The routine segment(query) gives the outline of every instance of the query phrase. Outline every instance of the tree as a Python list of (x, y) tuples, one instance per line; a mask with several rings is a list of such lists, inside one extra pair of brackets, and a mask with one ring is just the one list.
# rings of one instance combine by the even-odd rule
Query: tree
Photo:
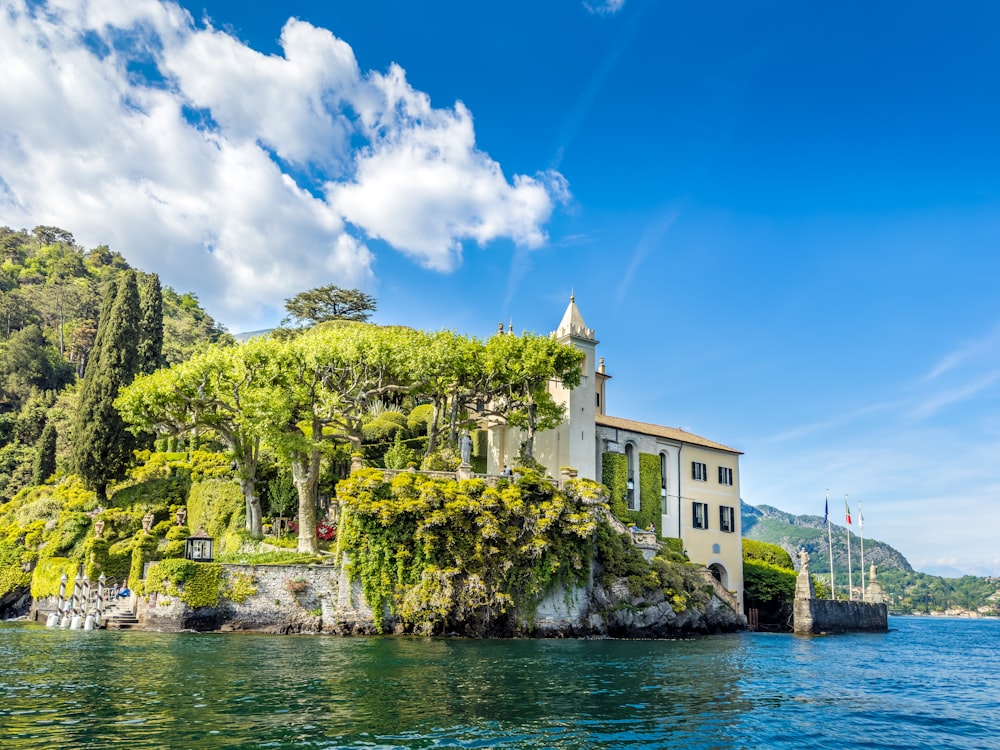
[(288, 314), (282, 323), (293, 322), (300, 326), (307, 323), (314, 324), (336, 320), (345, 320), (363, 322), (368, 320), (377, 307), (375, 298), (356, 289), (342, 289), (334, 285), (327, 285), (302, 292), (285, 301), (285, 309)]
[(121, 274), (115, 287), (108, 287), (101, 312), (93, 351), (87, 362), (72, 434), (73, 464), (88, 486), (96, 491), (103, 500), (107, 501), (107, 486), (111, 480), (122, 477), (131, 461), (135, 438), (127, 429), (113, 403), (120, 390), (132, 381), (138, 370), (139, 318), (139, 299), (135, 272), (131, 270)]
[(268, 362), (272, 358), (276, 343), (266, 339), (254, 339), (239, 347), (213, 346), (185, 362), (139, 377), (119, 395), (116, 404), (126, 421), (138, 430), (150, 430), (169, 435), (179, 435), (197, 429), (210, 429), (231, 452), (246, 505), (246, 528), (254, 535), (262, 534), (262, 513), (256, 485), (262, 430), (262, 415), (269, 413), (268, 404), (276, 395), (272, 387), (273, 377)]
[(48, 421), (43, 430), (36, 449), (36, 456), (33, 468), (32, 485), (42, 485), (56, 470), (56, 451), (57, 435), (55, 425)]
[(139, 347), (139, 367), (141, 373), (151, 373), (163, 366), (164, 362), (162, 351), (164, 338), (163, 315), (163, 298), (158, 274), (150, 274), (145, 279), (139, 293), (141, 317)]
[(319, 476), (323, 454), (335, 443), (349, 443), (355, 451), (360, 450), (363, 438), (363, 422), (371, 403), (411, 392), (419, 378), (416, 354), (424, 340), (423, 333), (403, 328), (384, 328), (363, 324), (345, 324), (340, 326), (317, 328), (302, 336), (274, 343), (281, 347), (262, 367), (271, 366), (275, 379), (268, 428), (270, 439), (290, 461), (293, 481), (299, 496), (299, 552), (317, 552), (315, 531)]
[(0, 393), (17, 402), (23, 402), (33, 389), (54, 390), (61, 388), (72, 381), (72, 368), (46, 340), (39, 325), (31, 324), (13, 334), (8, 341), (5, 349), (0, 356), (0, 374), (3, 378)]
[(557, 380), (570, 389), (580, 384), (583, 353), (571, 345), (560, 343), (549, 337), (525, 333), (520, 336), (497, 333), (486, 342), (485, 353), (487, 382), (485, 388), (489, 412), (505, 419), (510, 425), (522, 428), (527, 432), (523, 452), (524, 458), (533, 459), (533, 443), (536, 431), (556, 428), (564, 417), (564, 408), (555, 402), (548, 390), (549, 381)]

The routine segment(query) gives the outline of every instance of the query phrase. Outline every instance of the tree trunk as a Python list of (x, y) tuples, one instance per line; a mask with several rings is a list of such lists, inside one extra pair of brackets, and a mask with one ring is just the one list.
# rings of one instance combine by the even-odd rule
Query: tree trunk
[(432, 419), (428, 426), (428, 440), (426, 454), (424, 455), (430, 456), (433, 452), (436, 446), (436, 439), (440, 414), (440, 404), (436, 397), (433, 403)]
[(529, 404), (527, 411), (528, 415), (526, 433), (526, 438), (523, 451), (526, 458), (533, 459), (533, 447), (536, 429), (536, 410), (534, 404)]
[(253, 536), (262, 536), (262, 509), (259, 497), (256, 494), (255, 476), (244, 474), (244, 471), (239, 471), (239, 483), (245, 499), (246, 515), (246, 528)]
[(319, 449), (314, 447), (307, 453), (297, 453), (293, 455), (291, 464), (293, 483), (296, 487), (299, 500), (298, 519), (298, 545), (296, 549), (300, 552), (317, 554), (319, 550), (316, 532), (316, 511), (320, 457)]
[(456, 427), (458, 411), (458, 404), (457, 391), (453, 391), (451, 398), (451, 404), (449, 416), (449, 429), (448, 446), (455, 446), (457, 439), (457, 429)]

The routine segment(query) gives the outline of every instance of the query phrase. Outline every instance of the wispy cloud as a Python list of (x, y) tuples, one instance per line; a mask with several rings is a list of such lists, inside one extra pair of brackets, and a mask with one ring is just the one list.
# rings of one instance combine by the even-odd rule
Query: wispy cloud
[(994, 371), (987, 374), (970, 383), (966, 383), (956, 387), (932, 394), (920, 402), (909, 414), (912, 419), (923, 420), (939, 412), (946, 407), (969, 400), (1000, 380), (1000, 371)]
[(111, 3), (87, 0), (7, 1), (0, 22), (0, 44), (6, 61), (0, 92), (0, 212), (11, 225), (59, 224), (86, 244), (108, 243), (138, 266), (157, 270), (168, 284), (195, 292), (229, 325), (251, 327), (283, 298), (323, 280), (348, 286), (372, 286), (376, 260), (367, 240), (377, 237), (426, 268), (447, 272), (461, 263), (463, 242), (485, 244), (504, 237), (527, 249), (546, 242), (545, 224), (569, 189), (558, 171), (505, 177), (501, 165), (477, 147), (471, 113), (459, 102), (443, 109), (410, 85), (402, 68), (395, 66), (384, 72), (360, 70), (351, 46), (327, 30), (292, 18), (280, 32), (281, 55), (265, 55), (208, 22), (200, 24), (175, 3), (156, 0)]
[(633, 251), (629, 262), (618, 288), (617, 299), (619, 303), (623, 301), (634, 277), (639, 268), (651, 249), (656, 248), (680, 214), (680, 208), (672, 207), (662, 211), (647, 224), (639, 241)]
[[(566, 152), (570, 147), (593, 105), (622, 54), (628, 47), (637, 29), (642, 13), (630, 13), (631, 18), (626, 18), (626, 22), (619, 31), (609, 52), (603, 56), (593, 72), (590, 79), (567, 116), (560, 131), (558, 144), (550, 164), (550, 169), (558, 170)], [(615, 12), (623, 6), (625, 0), (612, 0), (601, 5), (614, 9), (603, 12)]]
[(605, 15), (618, 13), (623, 7), (626, 0), (605, 0), (602, 2), (584, 2), (583, 5), (590, 13)]
[(956, 349), (942, 357), (938, 362), (921, 380), (932, 381), (970, 361), (974, 360), (987, 353), (1000, 354), (1000, 323), (997, 323), (987, 335), (975, 340), (965, 342)]

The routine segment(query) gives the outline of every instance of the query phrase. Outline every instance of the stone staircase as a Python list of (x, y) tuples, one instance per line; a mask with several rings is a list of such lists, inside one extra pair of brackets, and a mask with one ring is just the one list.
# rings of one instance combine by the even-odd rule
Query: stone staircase
[(138, 625), (139, 621), (135, 614), (135, 594), (127, 598), (115, 600), (102, 611), (102, 627), (111, 630), (126, 630)]

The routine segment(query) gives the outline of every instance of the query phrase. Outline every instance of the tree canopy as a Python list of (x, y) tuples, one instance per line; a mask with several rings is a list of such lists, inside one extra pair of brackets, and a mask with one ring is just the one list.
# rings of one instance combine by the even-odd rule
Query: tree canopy
[(343, 289), (334, 285), (327, 285), (302, 292), (286, 300), (285, 305), (287, 315), (283, 322), (293, 322), (297, 325), (314, 324), (336, 320), (367, 321), (375, 310), (377, 304), (375, 298), (357, 289)]

